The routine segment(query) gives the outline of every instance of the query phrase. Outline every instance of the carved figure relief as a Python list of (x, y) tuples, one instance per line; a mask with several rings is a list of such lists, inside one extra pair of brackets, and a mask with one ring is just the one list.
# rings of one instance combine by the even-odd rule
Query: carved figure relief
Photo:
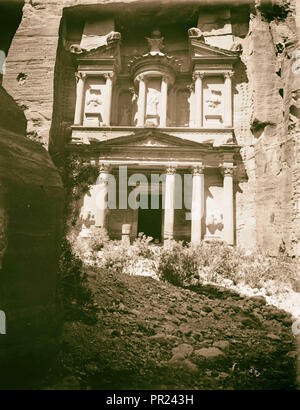
[(148, 90), (147, 99), (147, 112), (146, 110), (147, 115), (154, 116), (160, 115), (159, 114), (160, 94), (160, 91), (156, 90), (155, 88), (150, 88), (149, 86)]
[(221, 211), (217, 209), (212, 209), (208, 214), (206, 218), (206, 225), (208, 229), (211, 234), (215, 234), (215, 233), (218, 229), (220, 232), (223, 228), (223, 215)]
[(103, 122), (104, 98), (102, 86), (98, 85), (90, 85), (86, 92), (85, 109), (85, 122), (88, 122), (88, 124), (97, 126), (102, 124)]
[(221, 90), (211, 89), (209, 95), (206, 100), (207, 106), (209, 108), (214, 110), (220, 108), (220, 106), (222, 102), (222, 94)]
[(150, 54), (158, 54), (163, 55), (163, 53), (161, 52), (161, 48), (162, 50), (164, 46), (163, 43), (164, 38), (162, 37), (160, 31), (157, 29), (156, 29), (152, 31), (151, 36), (150, 38), (146, 38), (150, 47)]
[(89, 89), (87, 93), (86, 103), (87, 109), (86, 111), (89, 112), (95, 112), (99, 111), (98, 109), (103, 103), (102, 98), (102, 94), (100, 89)]

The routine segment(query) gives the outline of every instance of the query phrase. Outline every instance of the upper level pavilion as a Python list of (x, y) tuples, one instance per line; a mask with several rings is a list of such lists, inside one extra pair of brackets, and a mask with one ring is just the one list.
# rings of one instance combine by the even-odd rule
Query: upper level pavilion
[(180, 40), (177, 44), (165, 37), (156, 27), (145, 37), (136, 39), (136, 45), (122, 40), (122, 33), (115, 31), (115, 22), (111, 17), (104, 20), (85, 22), (80, 44), (72, 44), (70, 50), (74, 57), (77, 84), (76, 93), (76, 104), (72, 134), (72, 143), (88, 143), (91, 139), (100, 141), (116, 137), (133, 134), (137, 128), (158, 128), (167, 134), (198, 142), (212, 141), (217, 146), (233, 141), (233, 110), (232, 77), (234, 73), (234, 65), (238, 58), (236, 52), (210, 45), (206, 43), (200, 29), (193, 27), (187, 30), (185, 41)]

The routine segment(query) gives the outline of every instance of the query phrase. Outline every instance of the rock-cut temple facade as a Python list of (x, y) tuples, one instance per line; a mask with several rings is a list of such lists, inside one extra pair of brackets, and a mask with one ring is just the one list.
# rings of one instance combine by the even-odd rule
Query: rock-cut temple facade
[(282, 245), (293, 255), (300, 255), (300, 221), (299, 148), (299, 107), (296, 75), (293, 71), (297, 46), (296, 28), (293, 11), (286, 10), (278, 16), (268, 14), (257, 1), (241, 1), (225, 5), (217, 1), (210, 5), (201, 1), (137, 1), (115, 2), (63, 0), (63, 1), (25, 2), (21, 23), (12, 42), (8, 56), (3, 84), (23, 109), (27, 119), (28, 137), (43, 139), (56, 163), (68, 152), (80, 157), (83, 162), (96, 167), (98, 177), (78, 202), (78, 235), (88, 236), (92, 227), (106, 228), (112, 239), (128, 235), (132, 240), (142, 232), (162, 244), (167, 238), (196, 243), (215, 240), (244, 247), (261, 246), (275, 254)]

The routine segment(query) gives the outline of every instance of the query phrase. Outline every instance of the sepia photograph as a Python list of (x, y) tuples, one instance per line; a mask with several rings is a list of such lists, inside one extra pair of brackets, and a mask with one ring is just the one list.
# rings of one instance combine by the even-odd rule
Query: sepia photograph
[(0, 0), (0, 391), (97, 391), (99, 404), (106, 408), (178, 407), (199, 408), (205, 391), (300, 391), (300, 0)]

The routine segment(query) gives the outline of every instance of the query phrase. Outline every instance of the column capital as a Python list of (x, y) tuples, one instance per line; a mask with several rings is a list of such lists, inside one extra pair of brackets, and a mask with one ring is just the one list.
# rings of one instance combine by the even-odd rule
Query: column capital
[(105, 79), (108, 80), (106, 79), (111, 79), (111, 81), (114, 77), (114, 73), (112, 72), (107, 72), (109, 73), (104, 73), (102, 74)]
[(75, 72), (75, 77), (77, 84), (79, 81), (80, 80), (85, 80), (86, 76), (87, 77), (86, 73), (80, 72)]
[(232, 77), (234, 73), (232, 72), (234, 71), (230, 71), (223, 73), (224, 79), (228, 79)]
[(204, 171), (205, 167), (201, 164), (193, 166), (192, 171), (192, 175), (194, 176), (198, 176), (204, 174)]
[(108, 173), (110, 169), (110, 164), (106, 163), (103, 163), (99, 162), (99, 173)]
[(139, 81), (144, 81), (146, 77), (144, 74), (140, 74), (136, 76), (136, 81), (141, 82)]
[(176, 169), (178, 168), (174, 165), (167, 165), (166, 168), (166, 174), (169, 175), (175, 175), (176, 173)]
[(194, 83), (190, 83), (192, 84), (189, 84), (185, 87), (191, 92), (193, 92), (195, 90), (195, 86)]
[(220, 166), (221, 172), (224, 177), (226, 176), (230, 176), (233, 177), (235, 168), (233, 165), (228, 165), (220, 164)]
[(201, 80), (205, 77), (205, 73), (203, 72), (199, 72), (197, 71), (193, 73), (193, 78), (194, 82), (197, 78), (200, 78)]
[(165, 83), (169, 83), (170, 78), (169, 77), (167, 74), (162, 74), (162, 81), (167, 82)]

